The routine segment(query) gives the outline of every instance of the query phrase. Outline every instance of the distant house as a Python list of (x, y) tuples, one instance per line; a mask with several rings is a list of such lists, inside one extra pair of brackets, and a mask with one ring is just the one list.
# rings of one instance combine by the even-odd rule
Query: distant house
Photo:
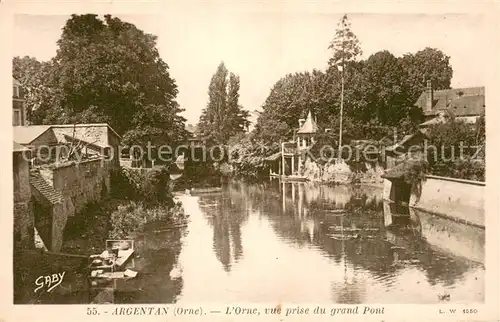
[(23, 92), (21, 84), (18, 80), (12, 78), (13, 86), (13, 103), (12, 126), (23, 126), (27, 124), (26, 113), (23, 95)]
[(474, 124), (479, 116), (485, 114), (485, 87), (477, 87), (459, 88), (443, 90), (433, 90), (431, 81), (428, 81), (426, 90), (421, 94), (415, 105), (422, 109), (425, 117), (425, 122), (420, 125), (420, 127), (426, 127), (432, 124), (436, 124), (446, 121), (447, 117), (452, 116), (467, 123)]

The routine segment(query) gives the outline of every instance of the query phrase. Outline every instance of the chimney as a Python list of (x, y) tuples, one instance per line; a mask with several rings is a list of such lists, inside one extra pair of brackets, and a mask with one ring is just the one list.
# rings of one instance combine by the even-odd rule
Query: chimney
[(426, 109), (427, 111), (431, 111), (433, 106), (433, 91), (432, 84), (431, 80), (427, 80), (426, 93)]
[(301, 119), (303, 118), (299, 119), (299, 129), (302, 127), (305, 122), (305, 119)]

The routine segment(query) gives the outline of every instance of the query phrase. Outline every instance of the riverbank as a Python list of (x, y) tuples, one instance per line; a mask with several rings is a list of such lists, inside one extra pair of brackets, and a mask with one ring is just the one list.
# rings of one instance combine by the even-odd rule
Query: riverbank
[[(88, 260), (89, 255), (102, 252), (106, 239), (121, 239), (136, 235), (153, 223), (161, 223), (161, 227), (179, 227), (185, 224), (187, 219), (181, 204), (177, 203), (173, 206), (159, 204), (155, 206), (146, 206), (140, 203), (112, 198), (108, 198), (99, 203), (91, 203), (86, 205), (83, 211), (69, 220), (64, 231), (64, 243), (60, 253), (46, 253), (39, 249), (14, 252), (14, 303), (19, 304), (89, 303), (86, 281)], [(64, 278), (61, 284), (48, 293), (48, 287), (41, 287), (35, 294), (34, 291), (37, 286), (37, 279), (41, 276), (50, 276), (57, 273), (64, 274)]]

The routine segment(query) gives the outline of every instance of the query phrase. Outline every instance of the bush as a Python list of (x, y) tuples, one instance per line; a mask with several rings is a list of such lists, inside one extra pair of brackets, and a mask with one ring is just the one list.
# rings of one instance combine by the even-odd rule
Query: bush
[(231, 175), (248, 179), (258, 179), (263, 177), (268, 174), (268, 165), (266, 164), (265, 157), (279, 150), (278, 144), (265, 145), (261, 140), (256, 140), (254, 136), (250, 134), (242, 134), (232, 138), (229, 142), (230, 148), (229, 147), (230, 155), (229, 164), (231, 167)]
[(168, 205), (172, 206), (172, 200), (170, 175), (166, 167), (160, 167), (143, 169), (139, 168), (135, 169), (122, 168), (115, 170), (111, 173), (112, 187), (113, 185), (112, 193), (113, 197), (127, 200), (142, 201), (147, 204), (167, 203)]
[(112, 228), (109, 234), (110, 238), (121, 239), (131, 237), (131, 234), (136, 231), (141, 229), (145, 225), (152, 222), (163, 221), (174, 223), (184, 218), (185, 214), (182, 206), (179, 202), (172, 207), (163, 206), (145, 207), (142, 203), (131, 202), (124, 205), (120, 205), (111, 215), (111, 224)]

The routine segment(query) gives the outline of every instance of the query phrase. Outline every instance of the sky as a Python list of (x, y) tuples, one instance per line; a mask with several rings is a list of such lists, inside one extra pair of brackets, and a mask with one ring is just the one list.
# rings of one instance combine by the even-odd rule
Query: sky
[[(154, 15), (117, 15), (120, 19), (134, 24), (139, 28), (158, 37), (157, 47), (163, 60), (169, 65), (171, 75), (176, 81), (179, 91), (177, 102), (186, 110), (183, 114), (191, 124), (196, 124), (202, 110), (207, 104), (209, 82), (220, 62), (224, 62), (229, 71), (240, 75), (240, 104), (249, 111), (259, 110), (267, 97), (273, 84), (288, 73), (325, 68), (330, 54), (327, 48), (332, 39), (341, 14), (326, 14), (318, 12), (302, 13), (295, 11), (291, 12), (211, 11), (206, 10), (170, 11)], [(367, 14), (347, 14), (354, 32), (360, 41), (364, 59), (381, 50), (388, 50), (396, 56), (416, 52), (427, 47), (438, 48), (449, 56), (453, 71), (452, 87), (484, 86), (487, 60), (476, 57), (486, 41), (481, 36), (486, 28), (483, 17), (479, 14), (387, 14), (371, 13)], [(40, 60), (47, 60), (55, 55), (57, 48), (56, 42), (69, 15), (22, 15), (14, 16), (13, 56), (33, 56)]]

